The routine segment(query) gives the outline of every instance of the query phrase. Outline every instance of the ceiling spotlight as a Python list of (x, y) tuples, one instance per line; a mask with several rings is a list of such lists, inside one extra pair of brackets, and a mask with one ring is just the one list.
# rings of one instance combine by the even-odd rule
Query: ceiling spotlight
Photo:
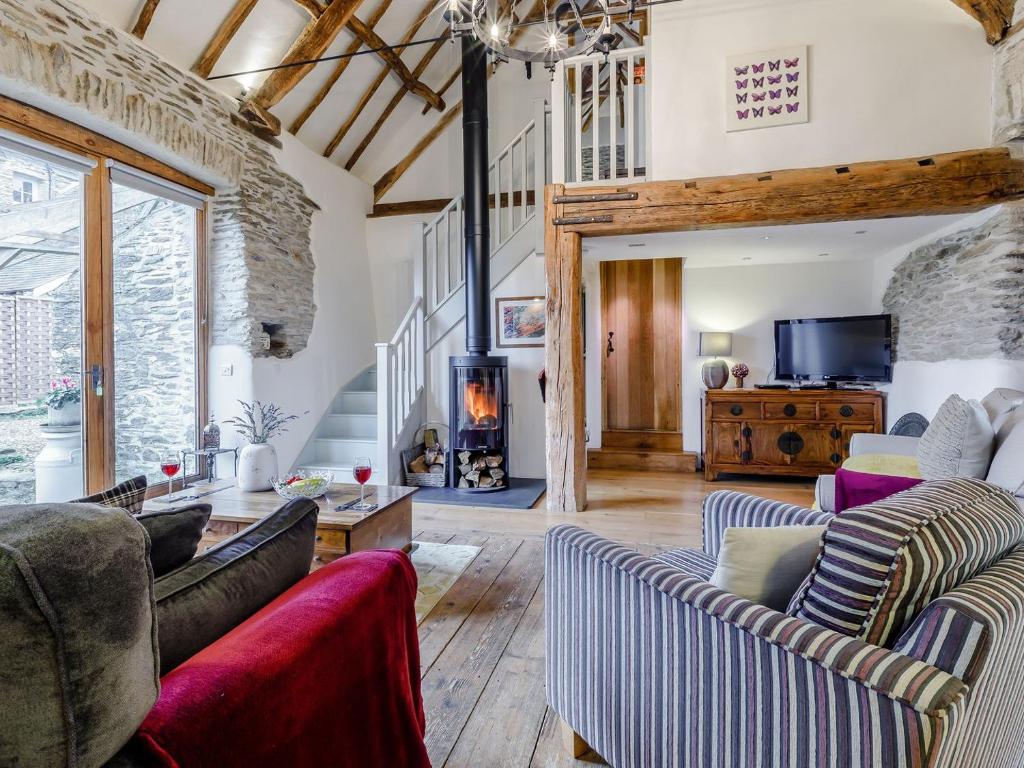
[(859, 230), (854, 232), (855, 235), (862, 235), (867, 234), (867, 230)]
[(771, 240), (773, 236), (769, 235), (765, 235), (761, 238), (765, 241)]
[(752, 257), (747, 256), (745, 257), (741, 257), (741, 261), (748, 262), (752, 260)]

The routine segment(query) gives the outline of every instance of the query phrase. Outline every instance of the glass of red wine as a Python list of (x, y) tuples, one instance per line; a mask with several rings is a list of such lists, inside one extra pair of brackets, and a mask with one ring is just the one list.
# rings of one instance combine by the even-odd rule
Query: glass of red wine
[(360, 484), (360, 501), (353, 507), (358, 510), (366, 508), (365, 499), (365, 484), (370, 480), (372, 473), (372, 465), (369, 457), (356, 457), (353, 467), (353, 476), (356, 482)]
[(181, 470), (181, 452), (175, 451), (173, 452), (168, 452), (162, 455), (160, 465), (161, 472), (168, 478), (168, 499), (173, 491), (172, 478)]

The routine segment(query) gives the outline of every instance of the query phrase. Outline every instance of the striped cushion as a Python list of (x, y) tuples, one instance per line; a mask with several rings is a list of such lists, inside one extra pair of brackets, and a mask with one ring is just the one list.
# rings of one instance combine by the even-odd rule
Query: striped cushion
[(93, 495), (76, 500), (74, 503), (94, 503), (109, 507), (121, 508), (134, 515), (141, 513), (145, 499), (147, 487), (147, 480), (144, 475), (140, 475)]
[(1024, 515), (1008, 492), (979, 480), (960, 478), (925, 483), (874, 504), (850, 509), (828, 521), (823, 548), (812, 572), (789, 606), (788, 613), (873, 644), (887, 647), (897, 639), (928, 603), (981, 572), (1024, 541)]
[(666, 564), (704, 581), (709, 580), (716, 567), (716, 558), (700, 550), (683, 548), (660, 553), (650, 559)]

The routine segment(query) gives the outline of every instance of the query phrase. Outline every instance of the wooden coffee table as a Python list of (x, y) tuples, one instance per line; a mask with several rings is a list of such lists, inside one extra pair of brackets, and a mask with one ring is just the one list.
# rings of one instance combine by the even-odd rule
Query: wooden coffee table
[[(412, 496), (418, 489), (398, 486), (366, 486), (367, 502), (378, 504), (377, 509), (367, 512), (347, 510), (336, 511), (335, 507), (359, 498), (359, 486), (354, 484), (333, 484), (325, 497), (316, 500), (320, 508), (314, 554), (314, 567), (351, 553), (369, 549), (396, 548), (408, 552), (411, 548), (412, 524)], [(172, 506), (201, 502), (211, 504), (213, 511), (200, 547), (212, 546), (273, 512), (287, 502), (274, 491), (256, 492), (242, 492), (231, 479), (193, 489), (200, 493), (212, 492), (195, 500), (182, 498), (182, 492), (175, 492), (169, 504), (165, 497), (155, 497), (146, 502), (144, 511), (160, 511)]]

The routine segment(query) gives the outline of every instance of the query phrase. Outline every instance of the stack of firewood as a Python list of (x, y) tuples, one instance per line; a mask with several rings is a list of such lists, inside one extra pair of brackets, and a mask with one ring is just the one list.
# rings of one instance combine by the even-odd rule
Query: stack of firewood
[(427, 473), (444, 475), (445, 469), (445, 452), (439, 445), (431, 448), (425, 448), (422, 454), (418, 455), (408, 463), (407, 468), (408, 471), (415, 474), (425, 474)]
[(501, 487), (505, 485), (505, 471), (500, 467), (503, 463), (503, 456), (499, 455), (462, 451), (457, 454), (459, 476), (458, 487), (463, 488), (480, 487), (478, 488)]

